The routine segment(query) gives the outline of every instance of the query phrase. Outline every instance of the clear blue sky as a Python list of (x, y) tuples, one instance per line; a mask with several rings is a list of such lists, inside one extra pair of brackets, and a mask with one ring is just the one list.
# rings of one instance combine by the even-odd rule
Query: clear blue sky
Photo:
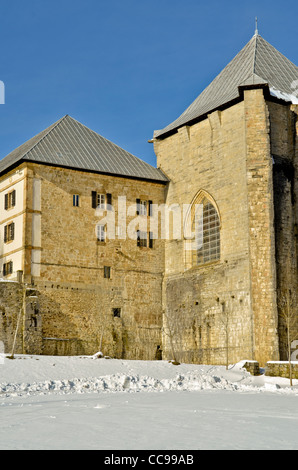
[(255, 15), (259, 17), (259, 34), (292, 61), (298, 65), (297, 30), (298, 2), (290, 0), (283, 2), (272, 0), (229, 1), (175, 0), (14, 0), (8, 1), (0, 0), (0, 43), (1, 47), (0, 76), (6, 87), (6, 103), (0, 106), (0, 159), (27, 140), (66, 114), (71, 116), (135, 155), (154, 165), (156, 161), (152, 145), (147, 142), (152, 136), (155, 129), (161, 129), (177, 118), (211, 81), (253, 36)]

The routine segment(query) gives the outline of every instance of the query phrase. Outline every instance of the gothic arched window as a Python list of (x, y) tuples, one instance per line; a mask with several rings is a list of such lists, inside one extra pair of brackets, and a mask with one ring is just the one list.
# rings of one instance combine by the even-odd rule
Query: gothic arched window
[(220, 220), (216, 206), (204, 193), (201, 193), (195, 201), (196, 206), (200, 205), (200, 214), (199, 221), (195, 220), (192, 221), (192, 232), (195, 233), (196, 243), (195, 249), (192, 252), (192, 265), (195, 266), (201, 265), (221, 259), (220, 258)]

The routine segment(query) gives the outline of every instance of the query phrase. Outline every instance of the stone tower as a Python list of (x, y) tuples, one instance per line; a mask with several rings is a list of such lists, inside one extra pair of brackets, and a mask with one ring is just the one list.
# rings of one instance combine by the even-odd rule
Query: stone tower
[[(164, 336), (164, 351), (171, 351), (175, 347), (180, 360), (213, 363), (234, 362), (244, 357), (257, 360), (262, 364), (269, 360), (285, 358), (286, 342), (279, 301), (285, 288), (297, 293), (298, 149), (297, 137), (298, 127), (298, 68), (266, 41), (257, 32), (251, 40), (178, 119), (163, 129), (155, 132), (153, 140), (158, 166), (170, 179), (166, 201), (167, 205), (178, 204), (202, 205), (203, 219), (200, 243), (190, 248), (186, 234), (179, 241), (173, 237), (166, 241), (163, 310), (165, 323), (169, 325)], [(191, 226), (194, 227), (194, 210), (189, 213)]]

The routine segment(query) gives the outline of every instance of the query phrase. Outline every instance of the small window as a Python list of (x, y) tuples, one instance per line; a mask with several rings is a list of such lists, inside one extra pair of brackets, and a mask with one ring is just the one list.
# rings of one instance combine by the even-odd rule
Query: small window
[(140, 247), (147, 247), (147, 233), (143, 231), (138, 230), (137, 233), (137, 246)]
[(121, 308), (114, 308), (112, 309), (114, 318), (120, 318), (121, 316)]
[(154, 246), (153, 241), (153, 232), (149, 232), (149, 248), (152, 249), (153, 249)]
[(6, 194), (5, 195), (5, 202), (4, 206), (5, 210), (9, 210), (10, 209), (16, 205), (16, 191), (14, 190)]
[(104, 278), (109, 279), (111, 278), (111, 267), (109, 266), (104, 266)]
[(11, 260), (10, 262), (3, 264), (3, 276), (7, 276), (13, 274), (13, 263)]
[(145, 215), (143, 216), (147, 215), (147, 201), (142, 201), (141, 199), (140, 204), (140, 215)]
[(146, 216), (147, 214), (147, 206), (148, 202), (146, 200), (136, 199), (136, 211), (137, 215)]
[(97, 240), (100, 242), (105, 242), (106, 240), (106, 226), (104, 225), (97, 225)]
[(80, 200), (80, 196), (76, 194), (74, 195), (73, 196), (73, 206), (75, 207), (79, 207)]
[(101, 209), (105, 209), (105, 205), (106, 201), (105, 194), (97, 194), (97, 208)]
[(4, 227), (4, 242), (6, 243), (10, 242), (14, 240), (15, 230), (15, 224), (13, 223), (11, 223)]

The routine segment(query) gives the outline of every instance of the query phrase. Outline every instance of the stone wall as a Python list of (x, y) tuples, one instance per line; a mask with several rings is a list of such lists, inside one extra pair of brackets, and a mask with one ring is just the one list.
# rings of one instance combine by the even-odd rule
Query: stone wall
[(245, 120), (245, 139), (246, 145), (248, 206), (249, 228), (248, 232), (249, 242), (250, 274), (252, 310), (254, 326), (254, 337), (255, 359), (263, 366), (267, 360), (279, 360), (279, 347), (277, 330), (278, 326), (276, 288), (275, 234), (274, 229), (274, 201), (272, 159), (271, 155), (269, 110), (262, 89), (244, 90)]
[[(290, 378), (290, 366), (289, 362), (268, 362), (266, 367), (266, 371), (264, 375), (272, 377), (277, 377)], [(298, 379), (298, 363), (296, 362), (292, 363), (292, 378), (294, 379)]]
[(285, 106), (274, 103), (269, 103), (271, 130), (271, 146), (273, 158), (274, 184), (275, 227), (276, 247), (277, 281), (277, 290), (279, 318), (280, 358), (285, 361), (287, 357), (288, 342), (286, 321), (287, 299), (289, 295), (289, 304), (291, 309), (296, 312), (296, 321), (291, 321), (290, 341), (298, 340), (298, 271), (297, 267), (298, 253), (297, 247), (298, 195), (298, 182), (297, 178), (298, 166), (297, 144), (298, 126), (296, 107)]
[[(167, 196), (167, 204), (190, 204), (202, 189), (216, 202), (221, 222), (221, 259), (206, 266), (194, 266), (190, 268), (185, 262), (185, 240), (170, 240), (165, 243), (166, 258), (163, 301), (165, 319), (180, 318), (183, 325), (175, 336), (174, 341), (180, 360), (187, 359), (194, 362), (221, 364), (226, 362), (227, 344), (229, 361), (236, 362), (244, 357), (254, 357), (253, 325), (251, 307), (250, 277), (246, 167), (244, 102), (221, 112), (216, 111), (206, 119), (190, 127), (186, 127), (164, 140), (158, 140), (154, 144), (158, 165), (171, 179)], [(164, 339), (165, 357), (171, 358), (172, 354), (169, 331), (165, 330)]]
[[(136, 199), (140, 198), (158, 204), (163, 204), (165, 188), (162, 184), (31, 164), (28, 167), (28, 238), (37, 242), (28, 245), (31, 261), (30, 271), (26, 273), (38, 291), (43, 320), (43, 353), (94, 354), (101, 348), (103, 353), (112, 357), (135, 359), (154, 359), (157, 348), (161, 346), (162, 298), (162, 282), (164, 267), (164, 250), (163, 241), (154, 239), (153, 248), (137, 246), (137, 241), (128, 236), (125, 230), (120, 233), (116, 227), (115, 239), (108, 238), (105, 242), (97, 241), (95, 226), (107, 212), (99, 216), (92, 206), (92, 192), (111, 194), (116, 226), (119, 214), (118, 197), (126, 197), (127, 223), (135, 234), (138, 227), (134, 224), (136, 216)], [(40, 198), (39, 206), (34, 199), (34, 186), (39, 188)], [(73, 193), (80, 196), (79, 207), (73, 207)], [(105, 266), (110, 268), (110, 278), (104, 278)], [(148, 223), (148, 233), (150, 217), (144, 217)]]
[[(28, 288), (17, 282), (2, 282), (0, 284), (0, 340), (4, 345), (4, 350), (5, 354), (12, 354), (12, 351), (16, 354), (40, 354), (42, 351), (42, 322), (39, 301), (35, 290)], [(15, 343), (15, 347), (14, 351), (12, 350)]]
[[(279, 359), (277, 325), (275, 247), (273, 181), (270, 142), (270, 130), (269, 113), (262, 89), (244, 90), (243, 101), (223, 111), (216, 111), (192, 127), (185, 126), (176, 133), (164, 139), (155, 140), (154, 145), (158, 165), (171, 179), (167, 196), (167, 204), (190, 204), (202, 189), (217, 206), (221, 224), (221, 259), (206, 266), (189, 266), (185, 261), (185, 240), (168, 240), (165, 246), (165, 271), (163, 305), (165, 320), (180, 317), (184, 325), (173, 344), (183, 357), (188, 356), (191, 361), (201, 361), (215, 364), (224, 363), (228, 350), (229, 361), (236, 362), (247, 356), (263, 365), (269, 360)], [(171, 335), (165, 330), (164, 345), (166, 358), (173, 355)]]

